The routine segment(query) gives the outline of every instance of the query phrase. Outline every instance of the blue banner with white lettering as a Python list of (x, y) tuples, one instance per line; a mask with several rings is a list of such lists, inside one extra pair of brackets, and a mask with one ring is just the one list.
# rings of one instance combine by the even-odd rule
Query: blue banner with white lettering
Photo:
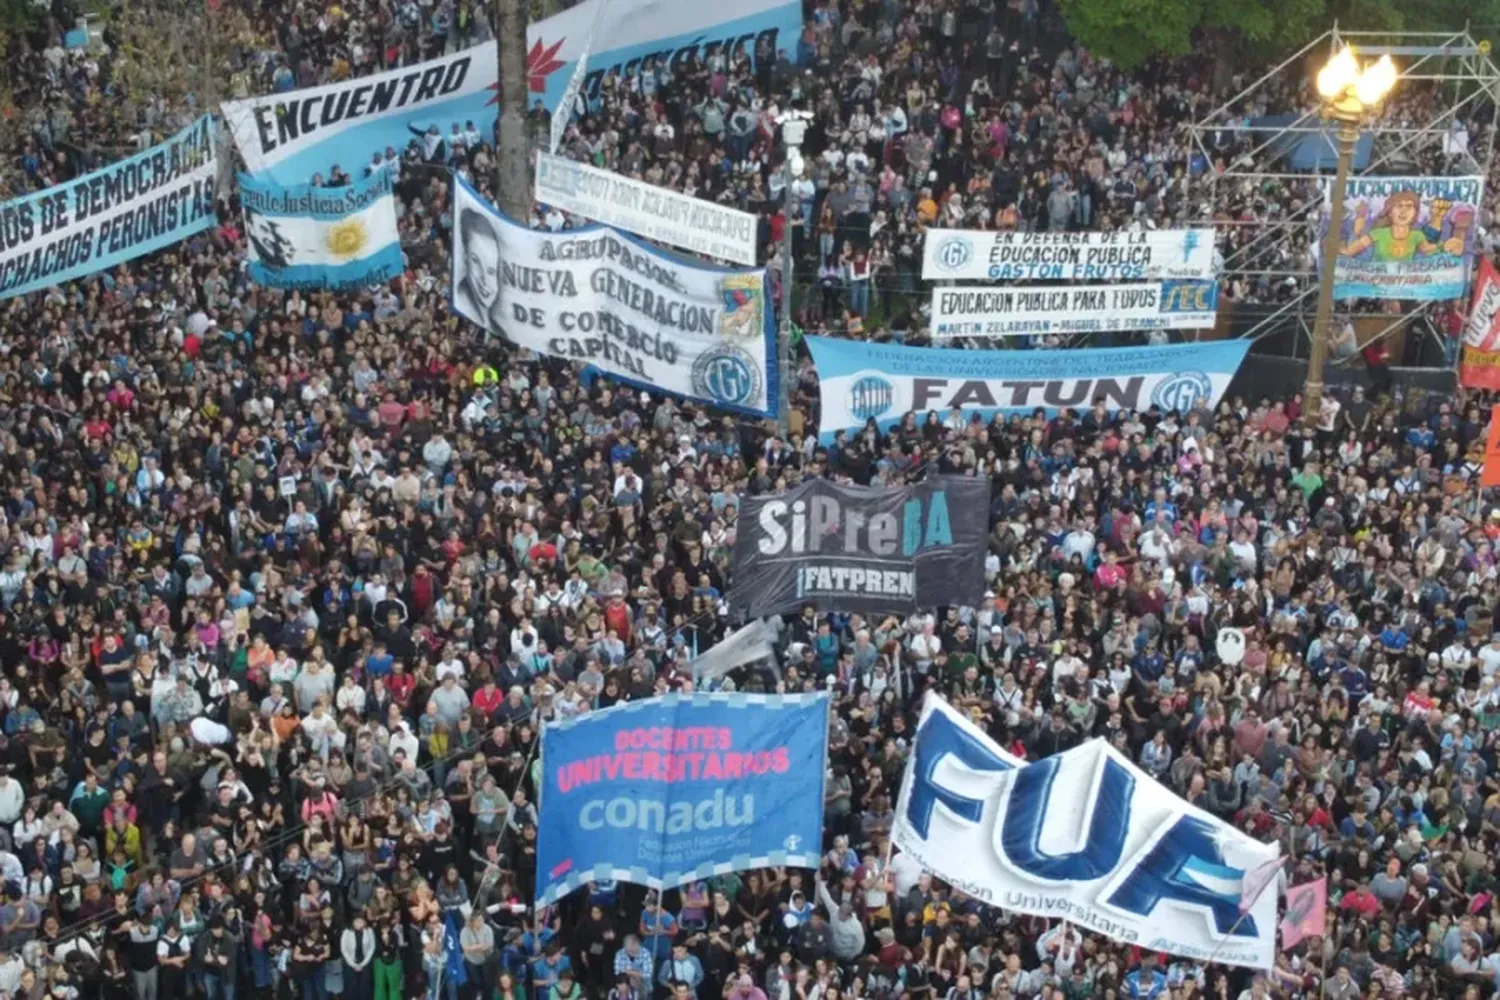
[(664, 890), (718, 874), (763, 867), (818, 867), (821, 847), (829, 698), (821, 694), (763, 695), (732, 693), (673, 695), (626, 703), (546, 726), (542, 738), (543, 787), (540, 797), (537, 904), (546, 906), (590, 881), (618, 880)]
[(72, 181), (0, 204), (0, 300), (93, 274), (180, 241), (216, 224), (215, 180), (217, 171), (212, 120), (207, 114), (159, 145)]
[(826, 443), (839, 431), (854, 432), (871, 420), (887, 430), (912, 413), (921, 424), (929, 411), (944, 419), (957, 410), (967, 419), (988, 420), (998, 413), (1087, 409), (1101, 401), (1110, 410), (1146, 410), (1152, 407), (1180, 412), (1217, 406), (1250, 346), (1248, 340), (1219, 341), (1152, 347), (1045, 350), (979, 350), (913, 347), (811, 336), (805, 338), (818, 372), (821, 406), (819, 434)]
[(239, 183), (248, 244), (249, 274), (256, 283), (270, 287), (348, 289), (386, 282), (400, 276), (404, 268), (390, 172), (384, 171), (340, 188), (305, 185), (282, 186), (271, 180), (240, 174)]

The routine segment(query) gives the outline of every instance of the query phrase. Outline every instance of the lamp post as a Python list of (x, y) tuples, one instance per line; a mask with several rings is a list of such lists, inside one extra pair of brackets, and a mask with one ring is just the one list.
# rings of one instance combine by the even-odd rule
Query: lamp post
[(1319, 290), (1303, 397), (1303, 424), (1310, 429), (1316, 427), (1323, 393), (1323, 378), (1327, 355), (1335, 271), (1340, 247), (1347, 177), (1364, 118), (1374, 111), (1394, 86), (1398, 73), (1389, 55), (1383, 55), (1377, 62), (1361, 67), (1352, 46), (1345, 46), (1317, 73), (1316, 86), (1322, 100), (1322, 116), (1336, 124), (1337, 165), (1330, 198), (1328, 225), (1323, 238)]
[(793, 252), (794, 248), (792, 216), (796, 201), (793, 195), (793, 184), (800, 171), (803, 162), (800, 151), (811, 116), (809, 112), (792, 109), (785, 112), (777, 118), (786, 152), (784, 167), (783, 214), (784, 221), (781, 251), (781, 313), (778, 331), (778, 366), (780, 373), (780, 397), (778, 401), (778, 419), (783, 430), (787, 427), (789, 413)]

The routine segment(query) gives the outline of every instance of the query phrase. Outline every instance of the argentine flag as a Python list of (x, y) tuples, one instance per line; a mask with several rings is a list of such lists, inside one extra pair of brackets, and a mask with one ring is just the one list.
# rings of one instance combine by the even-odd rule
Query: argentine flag
[(267, 178), (241, 174), (239, 180), (247, 240), (250, 277), (258, 284), (272, 287), (346, 289), (387, 282), (403, 273), (404, 261), (400, 246), (390, 172), (383, 171), (342, 188), (307, 185), (282, 186)]

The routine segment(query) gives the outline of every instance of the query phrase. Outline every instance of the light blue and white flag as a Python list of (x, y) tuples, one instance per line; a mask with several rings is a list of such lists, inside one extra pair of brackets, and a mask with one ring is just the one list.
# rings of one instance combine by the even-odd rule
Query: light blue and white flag
[(249, 249), (249, 272), (255, 283), (273, 287), (342, 289), (384, 283), (402, 274), (404, 264), (397, 228), (391, 174), (382, 172), (350, 185), (332, 188), (303, 185), (284, 187), (268, 180), (240, 174), (239, 181)]

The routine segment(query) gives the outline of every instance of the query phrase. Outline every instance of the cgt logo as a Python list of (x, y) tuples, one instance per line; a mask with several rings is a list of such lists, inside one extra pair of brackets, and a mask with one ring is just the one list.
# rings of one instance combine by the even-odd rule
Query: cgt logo
[[(1097, 754), (1095, 772), (1086, 786), (1071, 778), (1059, 784), (1066, 755), (1056, 756), (1019, 768), (998, 754), (988, 741), (968, 732), (940, 707), (929, 712), (916, 737), (904, 822), (927, 845), (931, 857), (953, 856), (958, 845), (932, 842), (935, 813), (939, 806), (961, 825), (979, 832), (987, 807), (993, 801), (994, 822), (989, 846), (1000, 866), (1032, 885), (1090, 895), (1092, 904), (1136, 922), (1148, 920), (1163, 903), (1201, 912), (1218, 938), (1258, 939), (1255, 919), (1238, 913), (1243, 870), (1226, 863), (1214, 825), (1176, 809), (1158, 829), (1141, 839), (1141, 818), (1132, 814), (1138, 788), (1135, 775), (1106, 751)], [(1005, 775), (996, 794), (977, 799), (973, 778), (963, 783), (964, 791), (943, 782), (955, 778), (954, 764), (977, 774)], [(1053, 810), (1076, 817), (1087, 829), (1069, 830), (1062, 840), (1080, 845), (1074, 850), (1055, 852), (1060, 830), (1047, 819)], [(1133, 839), (1141, 845), (1127, 854), (1127, 844)]]

